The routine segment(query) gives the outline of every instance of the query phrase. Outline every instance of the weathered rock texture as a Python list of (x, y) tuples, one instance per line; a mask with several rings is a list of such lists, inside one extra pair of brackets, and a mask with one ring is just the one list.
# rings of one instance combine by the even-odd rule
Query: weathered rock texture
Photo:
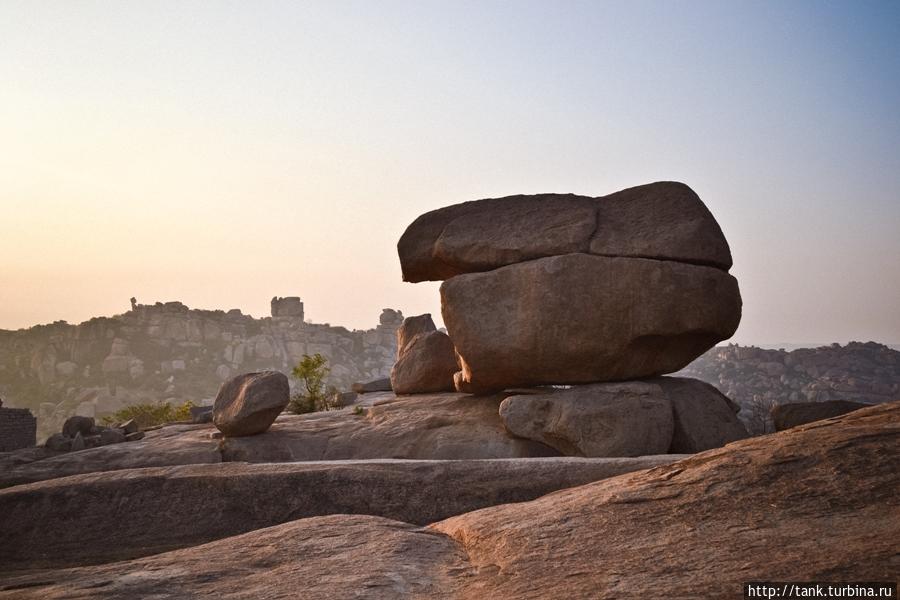
[(343, 327), (304, 322), (302, 304), (290, 298), (275, 299), (272, 317), (254, 318), (237, 310), (193, 310), (178, 302), (150, 305), (135, 304), (133, 309), (118, 316), (96, 318), (74, 326), (61, 321), (18, 331), (0, 331), (0, 394), (8, 407), (30, 408), (38, 420), (38, 444), (51, 434), (60, 431), (65, 419), (74, 414), (99, 418), (133, 404), (166, 401), (176, 404), (212, 400), (222, 382), (241, 372), (272, 370), (289, 372), (305, 354), (320, 353), (328, 359), (331, 372), (326, 383), (346, 390), (354, 382), (387, 377), (396, 358), (396, 330), (404, 318), (397, 310), (384, 309), (377, 327), (353, 332)]
[(896, 541), (900, 536), (897, 493), (900, 479), (895, 460), (900, 450), (900, 402), (866, 409), (766, 437), (745, 440), (671, 464), (557, 492), (527, 503), (501, 505), (454, 517), (424, 528), (376, 517), (343, 515), (304, 519), (191, 548), (108, 565), (15, 574), (4, 576), (2, 598), (120, 598), (201, 595), (240, 598), (295, 596), (300, 585), (306, 598), (364, 597), (371, 598), (421, 597), (514, 599), (559, 597), (612, 599), (656, 598), (664, 581), (666, 596), (678, 598), (730, 598), (740, 595), (745, 581), (897, 581)]
[(239, 375), (223, 384), (216, 398), (213, 408), (213, 422), (218, 429), (227, 436), (248, 436), (265, 432), (290, 402), (290, 389), (287, 376), (277, 371), (265, 371)]
[(438, 331), (429, 312), (422, 315), (408, 317), (404, 319), (402, 324), (397, 330), (397, 352), (399, 358), (408, 344), (412, 341), (414, 337), (420, 334)]
[(772, 410), (772, 417), (776, 431), (782, 431), (797, 426), (841, 415), (870, 406), (862, 403), (838, 400), (818, 402), (807, 402), (779, 405)]
[(546, 393), (510, 396), (500, 405), (500, 417), (508, 431), (514, 435), (542, 442), (568, 455), (595, 457), (633, 456), (664, 453), (693, 453), (722, 446), (730, 442), (747, 437), (747, 433), (727, 399), (710, 385), (696, 380), (668, 377), (659, 377), (645, 380), (577, 386), (564, 390), (550, 390)]
[(359, 382), (353, 383), (351, 388), (354, 393), (363, 394), (382, 392), (390, 392), (392, 389), (390, 378), (389, 377), (365, 382)]
[(468, 202), (439, 209), (420, 216), (407, 229), (397, 244), (404, 281), (443, 280), (460, 274), (491, 270), (503, 266), (549, 256), (577, 253), (588, 253), (605, 256), (650, 258), (713, 266), (727, 271), (732, 265), (730, 250), (718, 224), (697, 195), (686, 185), (673, 182), (659, 182), (628, 189), (599, 198), (562, 194), (522, 195)]
[(559, 456), (559, 451), (540, 443), (510, 436), (503, 427), (497, 411), (504, 396), (475, 397), (463, 394), (427, 394), (403, 397), (383, 393), (365, 395), (374, 403), (358, 415), (347, 409), (302, 415), (280, 415), (264, 435), (229, 438), (222, 440), (211, 439), (210, 434), (216, 431), (212, 425), (173, 425), (146, 432), (146, 437), (139, 441), (100, 447), (64, 455), (47, 449), (22, 454), (0, 455), (0, 488), (59, 477), (93, 472), (148, 467), (226, 462), (277, 462), (395, 458), (431, 460), (515, 458)]
[(400, 349), (398, 359), (391, 371), (391, 387), (396, 394), (415, 394), (454, 391), (454, 373), (459, 369), (453, 344), (448, 335), (436, 330), (417, 334)]
[(605, 457), (665, 454), (671, 445), (674, 427), (671, 404), (659, 385), (642, 382), (626, 382), (580, 386), (565, 390), (543, 394), (510, 396), (501, 403), (500, 416), (506, 428), (514, 435), (542, 442), (570, 456)]
[(296, 519), (331, 514), (363, 514), (374, 515), (422, 525), (490, 505), (531, 500), (549, 492), (672, 462), (682, 457), (658, 456), (629, 459), (594, 459), (558, 458), (464, 461), (359, 461), (247, 465), (242, 463), (138, 469), (69, 477), (0, 491), (0, 529), (5, 537), (0, 549), (0, 562), (5, 570), (96, 564), (133, 558), (199, 544)]
[(709, 382), (740, 405), (742, 409), (739, 415), (752, 433), (774, 432), (771, 411), (774, 406), (788, 403), (842, 400), (872, 404), (900, 400), (900, 351), (872, 342), (863, 343), (852, 342), (844, 346), (837, 344), (815, 348), (801, 348), (790, 351), (731, 345), (713, 348), (678, 374), (699, 379)]
[(748, 432), (736, 414), (740, 408), (709, 384), (693, 379), (665, 377), (658, 380), (672, 406), (674, 421), (673, 439), (669, 451), (673, 453), (694, 453), (723, 446), (728, 443), (748, 437)]
[(683, 263), (637, 258), (613, 258), (583, 254), (571, 254), (534, 260), (481, 273), (458, 275), (441, 285), (442, 314), (447, 328), (460, 357), (462, 379), (472, 391), (497, 390), (508, 387), (554, 383), (579, 383), (643, 378), (679, 370), (715, 343), (734, 334), (740, 319), (741, 301), (736, 280), (720, 269)]

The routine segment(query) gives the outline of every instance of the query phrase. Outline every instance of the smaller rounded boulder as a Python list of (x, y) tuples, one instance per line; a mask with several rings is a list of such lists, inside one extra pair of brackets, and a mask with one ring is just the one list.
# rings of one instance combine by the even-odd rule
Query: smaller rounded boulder
[(213, 407), (213, 423), (224, 435), (233, 437), (254, 435), (265, 432), (289, 403), (290, 391), (287, 375), (276, 371), (263, 371), (241, 374), (227, 381), (220, 388)]

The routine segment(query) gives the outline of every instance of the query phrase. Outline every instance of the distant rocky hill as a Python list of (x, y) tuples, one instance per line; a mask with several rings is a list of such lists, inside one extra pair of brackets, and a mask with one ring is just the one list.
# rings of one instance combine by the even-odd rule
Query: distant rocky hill
[(698, 378), (712, 384), (743, 407), (739, 415), (753, 434), (773, 431), (769, 412), (774, 405), (796, 402), (846, 400), (875, 404), (900, 399), (900, 352), (882, 344), (853, 342), (843, 346), (836, 344), (814, 348), (805, 348), (789, 351), (730, 345), (711, 349), (680, 372), (679, 376)]
[(299, 298), (272, 298), (272, 317), (255, 318), (236, 310), (195, 310), (175, 301), (144, 306), (132, 301), (132, 309), (122, 315), (95, 318), (75, 326), (62, 321), (15, 331), (0, 330), (0, 395), (8, 406), (31, 409), (38, 418), (38, 440), (60, 429), (65, 418), (75, 413), (99, 417), (131, 404), (167, 400), (178, 404), (188, 400), (198, 403), (215, 395), (222, 381), (239, 372), (273, 368), (288, 373), (304, 354), (320, 353), (327, 357), (332, 368), (329, 383), (347, 390), (352, 382), (388, 376), (396, 354), (396, 330), (404, 318), (399, 311), (383, 309), (378, 326), (362, 331), (305, 322), (303, 304)]

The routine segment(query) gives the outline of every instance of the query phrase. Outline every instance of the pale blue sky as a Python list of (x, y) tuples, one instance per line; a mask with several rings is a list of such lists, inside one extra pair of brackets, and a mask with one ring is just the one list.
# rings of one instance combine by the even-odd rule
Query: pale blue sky
[(311, 319), (365, 328), (374, 324), (381, 307), (394, 306), (409, 314), (440, 311), (436, 284), (402, 284), (394, 245), (407, 224), (424, 211), (459, 201), (517, 193), (568, 192), (596, 195), (655, 180), (683, 180), (699, 193), (719, 220), (731, 244), (746, 308), (735, 340), (744, 343), (874, 340), (900, 343), (900, 2), (848, 2), (108, 2), (0, 0), (0, 322), (3, 328), (122, 312), (133, 294), (142, 302), (177, 299), (197, 308), (239, 308), (256, 315), (266, 315), (271, 295), (302, 295)]

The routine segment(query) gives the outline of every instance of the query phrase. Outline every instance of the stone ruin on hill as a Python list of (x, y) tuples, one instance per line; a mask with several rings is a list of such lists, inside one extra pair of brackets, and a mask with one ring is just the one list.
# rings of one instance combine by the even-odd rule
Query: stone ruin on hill
[(38, 442), (61, 429), (66, 419), (74, 414), (97, 418), (133, 404), (166, 401), (179, 404), (189, 400), (197, 404), (214, 397), (222, 383), (237, 373), (273, 369), (288, 373), (304, 354), (323, 353), (332, 369), (327, 383), (348, 390), (353, 382), (388, 377), (396, 352), (396, 330), (404, 318), (398, 310), (384, 309), (375, 328), (351, 331), (343, 327), (305, 322), (303, 302), (297, 297), (272, 298), (272, 317), (255, 318), (236, 310), (194, 310), (177, 301), (147, 305), (134, 302), (130, 311), (113, 317), (98, 317), (75, 326), (62, 322), (15, 331), (0, 331), (0, 394), (12, 405), (31, 409), (38, 418)]
[(736, 279), (728, 273), (732, 263), (729, 247), (717, 222), (698, 196), (684, 183), (658, 182), (599, 197), (553, 194), (486, 199), (442, 208), (420, 216), (406, 230), (397, 244), (404, 281), (441, 280), (441, 311), (448, 334), (437, 332), (429, 316), (408, 318), (398, 332), (398, 359), (390, 376), (396, 393), (425, 393), (443, 390), (487, 394), (508, 390), (499, 413), (509, 434), (542, 442), (564, 453), (585, 456), (632, 456), (670, 452), (698, 452), (748, 435), (736, 415), (740, 408), (710, 385), (696, 380), (658, 377), (679, 370), (720, 341), (733, 336), (740, 320), (742, 303)]

